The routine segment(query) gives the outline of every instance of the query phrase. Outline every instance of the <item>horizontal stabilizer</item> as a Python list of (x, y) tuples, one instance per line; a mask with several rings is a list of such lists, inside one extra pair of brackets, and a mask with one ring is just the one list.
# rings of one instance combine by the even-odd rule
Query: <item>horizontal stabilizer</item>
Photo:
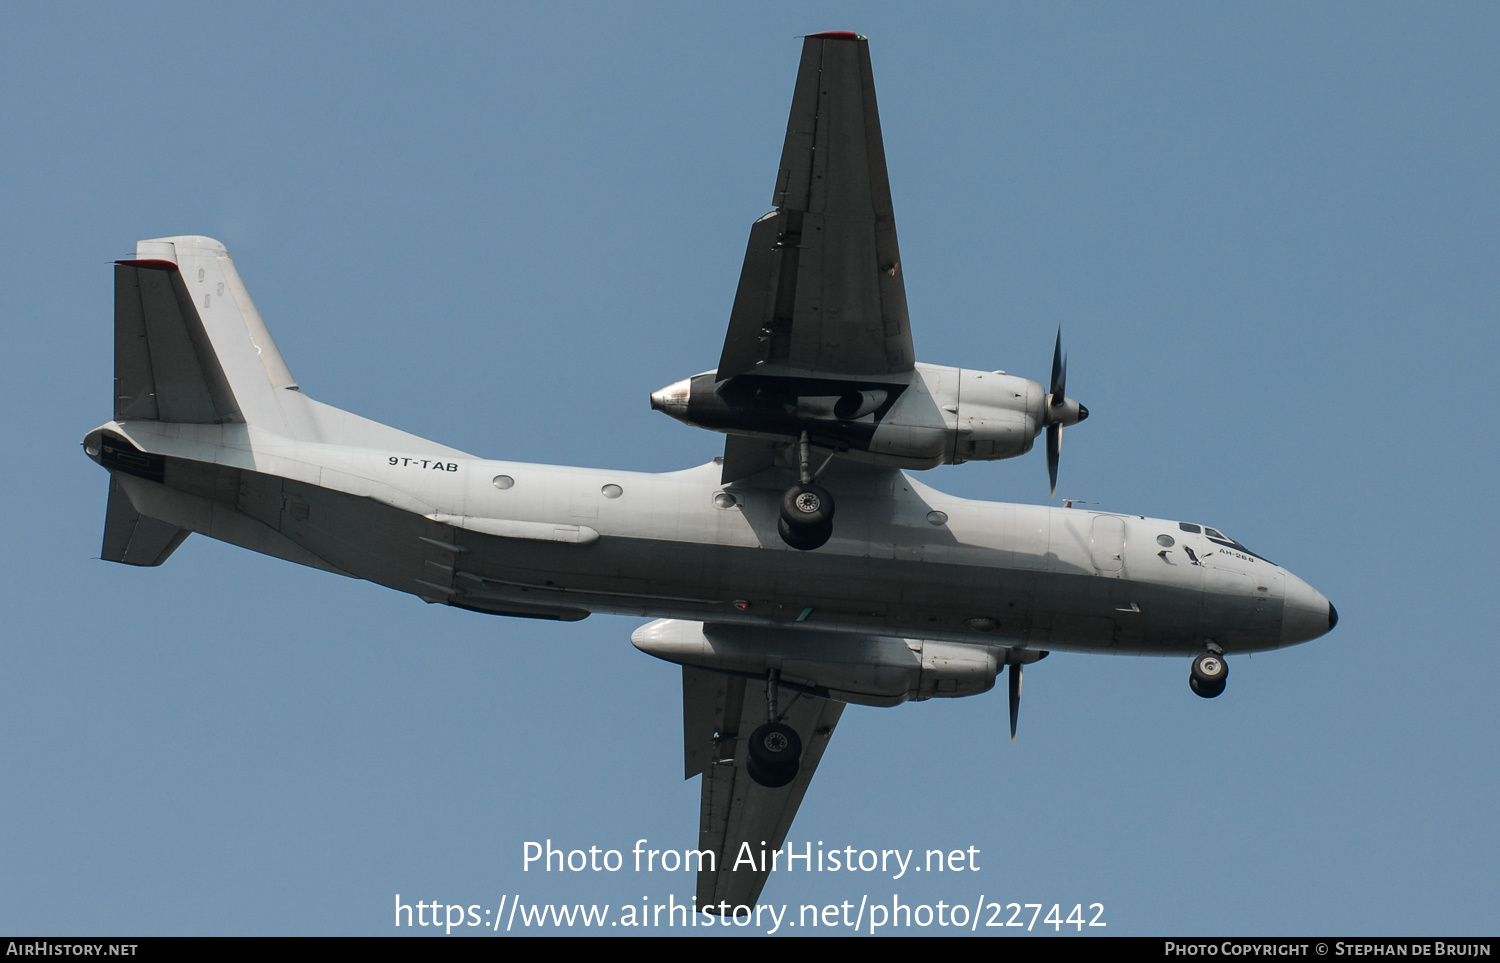
[(189, 535), (189, 531), (138, 513), (117, 481), (111, 476), (101, 557), (105, 560), (146, 567), (161, 565)]

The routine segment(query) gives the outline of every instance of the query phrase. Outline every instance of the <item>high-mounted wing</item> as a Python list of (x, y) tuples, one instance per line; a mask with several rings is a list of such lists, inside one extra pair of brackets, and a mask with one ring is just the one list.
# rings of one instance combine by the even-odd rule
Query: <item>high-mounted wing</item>
[(766, 363), (827, 375), (876, 375), (910, 371), (915, 361), (867, 41), (851, 32), (815, 34), (805, 40), (773, 202), (777, 209), (753, 224), (717, 377), (720, 381)]
[(713, 852), (712, 865), (706, 859), (698, 875), (697, 906), (702, 910), (734, 914), (736, 906), (754, 907), (769, 873), (769, 853), (782, 847), (791, 824), (845, 704), (796, 693), (795, 689), (781, 688), (782, 721), (795, 729), (803, 744), (800, 772), (789, 785), (772, 790), (753, 781), (746, 771), (746, 738), (767, 719), (766, 682), (684, 665), (683, 684), (685, 779), (702, 772), (699, 849)]

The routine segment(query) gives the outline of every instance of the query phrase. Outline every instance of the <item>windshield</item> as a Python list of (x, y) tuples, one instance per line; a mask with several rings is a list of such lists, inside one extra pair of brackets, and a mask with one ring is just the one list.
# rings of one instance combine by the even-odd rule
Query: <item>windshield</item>
[(1239, 551), (1272, 564), (1269, 560), (1251, 550), (1231, 537), (1214, 528), (1183, 522), (1178, 525), (1182, 531), (1196, 534), (1201, 533), (1216, 544), (1235, 549)]

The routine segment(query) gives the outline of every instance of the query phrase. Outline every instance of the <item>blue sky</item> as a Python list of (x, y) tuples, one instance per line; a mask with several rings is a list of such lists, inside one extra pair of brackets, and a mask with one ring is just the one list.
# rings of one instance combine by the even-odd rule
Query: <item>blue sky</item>
[[(1093, 414), (1066, 438), (1059, 493), (1115, 510), (1211, 523), (1317, 585), (1342, 615), (1332, 636), (1292, 650), (1233, 660), (1228, 693), (1208, 703), (1189, 693), (1186, 661), (1055, 655), (1028, 674), (1019, 742), (1008, 745), (1003, 695), (846, 712), (790, 837), (843, 848), (979, 848), (982, 871), (963, 877), (774, 876), (764, 899), (795, 904), (871, 898), (1104, 904), (1108, 934), (1494, 934), (1498, 902), (1495, 595), (1496, 316), (1500, 250), (1500, 17), (1492, 5), (689, 5), (162, 5), (18, 5), (0, 10), (1, 317), (5, 317), (5, 626), (0, 645), (0, 928), (15, 934), (390, 933), (394, 897), (491, 906), (502, 896), (612, 904), (691, 897), (689, 875), (523, 873), (522, 844), (688, 847), (696, 842), (698, 783), (681, 781), (679, 674), (629, 646), (634, 620), (601, 616), (568, 626), (476, 616), (192, 537), (163, 568), (143, 571), (97, 561), (107, 479), (76, 444), (110, 414), (112, 270), (138, 238), (201, 232), (226, 243), (299, 382), (311, 396), (482, 456), (666, 471), (708, 461), (721, 440), (649, 411), (647, 392), (716, 363), (750, 222), (768, 208), (803, 33), (854, 28), (870, 38), (917, 352), (922, 360), (1045, 377), (1058, 324), (1070, 353), (1069, 388)], [(933, 471), (922, 481), (967, 496), (1040, 503), (1048, 494), (1042, 453)]]

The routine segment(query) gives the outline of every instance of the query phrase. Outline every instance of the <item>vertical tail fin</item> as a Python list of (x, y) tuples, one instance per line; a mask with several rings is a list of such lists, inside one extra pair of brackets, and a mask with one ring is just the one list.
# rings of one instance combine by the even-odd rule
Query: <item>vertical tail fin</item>
[(138, 242), (136, 258), (116, 263), (116, 293), (115, 420), (143, 419), (183, 423), (246, 423), (292, 437), (300, 420), (289, 416), (282, 398), (299, 389), (223, 245), (205, 236), (179, 236)]

